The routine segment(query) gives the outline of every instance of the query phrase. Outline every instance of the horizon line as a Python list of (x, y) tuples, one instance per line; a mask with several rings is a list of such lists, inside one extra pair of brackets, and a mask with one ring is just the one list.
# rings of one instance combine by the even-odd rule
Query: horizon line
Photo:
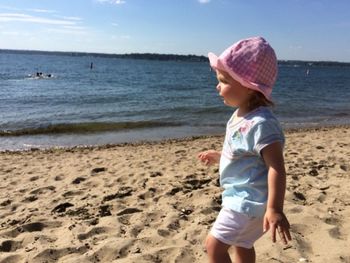
[[(25, 52), (38, 52), (47, 53), (78, 54), (83, 54), (100, 55), (113, 56), (134, 55), (144, 55), (177, 56), (192, 56), (200, 58), (208, 58), (208, 56), (203, 55), (187, 54), (165, 53), (156, 53), (146, 52), (140, 53), (142, 52), (126, 53), (112, 53), (100, 52), (78, 51), (56, 51), (48, 50), (26, 49), (16, 49), (0, 48), (0, 52), (3, 51)], [(335, 63), (350, 64), (350, 61), (346, 61), (326, 60), (311, 60), (291, 59), (278, 59), (279, 62), (288, 62), (286, 61), (293, 62), (293, 61), (298, 62), (319, 63)]]

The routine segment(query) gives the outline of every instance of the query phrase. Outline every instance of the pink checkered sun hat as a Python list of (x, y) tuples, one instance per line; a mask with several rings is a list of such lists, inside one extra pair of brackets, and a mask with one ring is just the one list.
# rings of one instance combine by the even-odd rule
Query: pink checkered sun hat
[(244, 39), (234, 44), (225, 50), (219, 57), (212, 53), (207, 54), (212, 68), (225, 71), (234, 79), (239, 82), (244, 86), (248, 88), (262, 93), (267, 99), (271, 101), (271, 93), (277, 77), (278, 68), (277, 65), (277, 59), (274, 50), (264, 38), (260, 37), (254, 37), (252, 38)]

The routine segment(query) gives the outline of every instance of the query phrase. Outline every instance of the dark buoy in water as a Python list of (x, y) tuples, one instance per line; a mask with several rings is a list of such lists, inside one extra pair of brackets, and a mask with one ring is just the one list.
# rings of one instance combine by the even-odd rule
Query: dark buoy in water
[(90, 67), (91, 71), (93, 68), (93, 62), (91, 62)]

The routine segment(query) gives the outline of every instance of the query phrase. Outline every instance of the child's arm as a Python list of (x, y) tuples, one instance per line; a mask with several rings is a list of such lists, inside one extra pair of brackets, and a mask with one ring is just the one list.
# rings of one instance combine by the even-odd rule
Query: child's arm
[(283, 207), (286, 185), (286, 175), (283, 156), (281, 143), (277, 142), (264, 148), (262, 151), (263, 158), (268, 169), (268, 196), (267, 207), (264, 219), (264, 231), (271, 229), (272, 233), (272, 241), (276, 243), (276, 230), (282, 240), (285, 244), (292, 239), (289, 231), (290, 225), (286, 217), (283, 212)]
[(221, 154), (221, 152), (213, 150), (207, 150), (209, 151), (205, 151), (198, 154), (198, 159), (206, 165), (208, 165), (209, 166), (219, 162)]

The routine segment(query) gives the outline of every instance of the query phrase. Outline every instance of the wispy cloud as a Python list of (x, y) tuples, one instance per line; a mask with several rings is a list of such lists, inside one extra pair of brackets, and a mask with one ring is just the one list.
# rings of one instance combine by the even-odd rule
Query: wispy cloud
[(19, 11), (19, 9), (17, 8), (12, 7), (3, 5), (0, 5), (0, 9), (2, 9), (14, 11)]
[(198, 2), (202, 4), (206, 4), (210, 2), (212, 0), (198, 0)]
[(97, 0), (97, 2), (102, 3), (108, 3), (117, 5), (124, 4), (127, 2), (124, 0)]
[(4, 35), (10, 37), (16, 37), (20, 36), (25, 37), (32, 37), (32, 32), (26, 32), (10, 31), (2, 31), (1, 30), (0, 35)]
[(40, 13), (57, 13), (57, 11), (53, 10), (44, 9), (34, 8), (24, 9), (20, 9), (15, 7), (3, 5), (0, 5), (0, 9), (12, 11), (26, 11)]
[(63, 16), (60, 16), (56, 15), (55, 17), (65, 20), (80, 21), (84, 20), (80, 17)]
[(40, 9), (27, 9), (27, 11), (29, 11), (39, 13), (56, 13), (56, 11), (54, 10)]
[(115, 27), (118, 27), (120, 25), (117, 23), (112, 23), (111, 25)]
[(46, 18), (24, 14), (18, 13), (0, 13), (0, 22), (17, 22), (36, 23), (40, 24), (61, 25), (76, 25), (76, 22), (62, 19), (54, 19)]
[(62, 27), (64, 28), (50, 28), (46, 30), (47, 32), (51, 33), (62, 34), (79, 35), (88, 35), (88, 32), (84, 30), (80, 30), (76, 28)]
[(19, 32), (13, 31), (5, 31), (1, 32), (1, 34), (11, 36), (18, 36), (21, 34)]
[(71, 30), (77, 30), (81, 31), (82, 30), (86, 30), (86, 27), (80, 26), (63, 26), (62, 28), (68, 29)]

